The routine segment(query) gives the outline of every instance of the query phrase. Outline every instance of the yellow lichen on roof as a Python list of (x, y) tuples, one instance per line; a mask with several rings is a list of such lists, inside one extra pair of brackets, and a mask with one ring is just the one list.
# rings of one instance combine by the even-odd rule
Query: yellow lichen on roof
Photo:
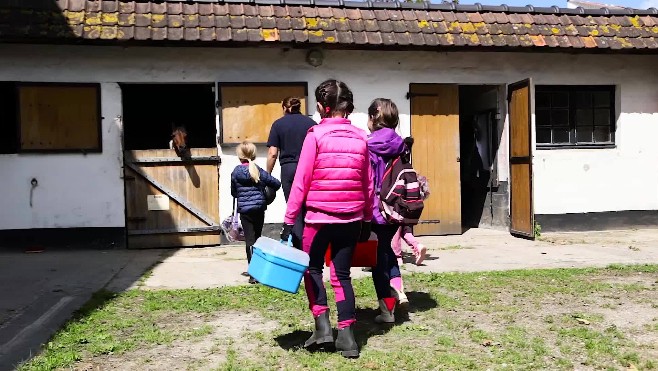
[(321, 30), (316, 30), (314, 31), (308, 31), (308, 34), (311, 35), (319, 37), (322, 37), (323, 35), (323, 31)]
[(135, 23), (135, 14), (133, 13), (130, 14), (129, 13), (127, 19), (123, 20), (119, 19), (119, 25), (124, 26), (133, 26)]
[(422, 20), (418, 22), (419, 29), (420, 28), (426, 28), (430, 26), (429, 22), (425, 20)]
[(459, 22), (455, 21), (453, 22), (451, 22), (448, 27), (448, 30), (453, 31), (457, 30), (459, 27)]
[(334, 43), (336, 42), (336, 38), (332, 36), (329, 36), (324, 38), (324, 41), (330, 43)]
[(560, 30), (558, 28), (554, 27), (552, 28), (551, 29), (552, 33), (557, 34), (561, 33), (560, 32)]
[(590, 29), (589, 35), (592, 36), (599, 36), (599, 31), (596, 29), (592, 29), (591, 31)]
[(105, 23), (118, 23), (118, 13), (103, 13), (101, 17), (102, 17), (102, 22)]
[(152, 22), (157, 23), (157, 22), (161, 22), (165, 20), (165, 15), (163, 14), (154, 14), (152, 15), (151, 16)]
[(461, 23), (459, 24), (461, 28), (464, 33), (475, 33), (475, 28), (470, 22), (468, 23)]
[(306, 27), (309, 28), (317, 28), (318, 22), (317, 18), (301, 18), (305, 20)]
[(631, 23), (634, 27), (639, 28), (641, 27), (639, 16), (634, 16), (636, 17), (628, 17)]
[(117, 37), (118, 31), (118, 27), (116, 26), (103, 26), (101, 29), (100, 38), (103, 39), (114, 39)]
[(85, 20), (85, 24), (92, 26), (95, 25), (99, 25), (102, 23), (101, 18), (100, 16), (89, 16), (89, 14), (87, 14), (87, 16)]
[(83, 23), (85, 15), (85, 11), (76, 12), (66, 11), (65, 10), (64, 15), (67, 20), (67, 23), (70, 25), (79, 24)]
[(277, 29), (262, 29), (261, 31), (261, 35), (265, 41), (275, 41), (279, 40), (279, 34)]

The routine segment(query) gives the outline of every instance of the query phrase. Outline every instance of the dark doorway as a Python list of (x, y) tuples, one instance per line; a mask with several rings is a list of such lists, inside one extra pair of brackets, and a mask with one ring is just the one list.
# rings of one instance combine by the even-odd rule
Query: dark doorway
[(124, 150), (168, 149), (173, 128), (181, 126), (186, 129), (188, 146), (192, 148), (212, 148), (217, 146), (216, 137), (215, 112), (215, 97), (213, 84), (122, 84), (123, 104)]
[(464, 230), (479, 227), (484, 220), (495, 220), (496, 209), (500, 205), (495, 205), (495, 195), (498, 191), (498, 186), (496, 170), (496, 154), (500, 145), (501, 131), (498, 124), (499, 111), (499, 87), (491, 85), (479, 85), (475, 86), (463, 85), (459, 87), (460, 149), (460, 166), (462, 190), (461, 194), (462, 212), (462, 225)]

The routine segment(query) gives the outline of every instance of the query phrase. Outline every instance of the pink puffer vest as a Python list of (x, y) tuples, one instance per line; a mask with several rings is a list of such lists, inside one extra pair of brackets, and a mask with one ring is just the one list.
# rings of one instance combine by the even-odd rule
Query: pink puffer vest
[(317, 146), (317, 155), (314, 166), (314, 170), (306, 205), (309, 210), (315, 210), (327, 213), (341, 215), (359, 213), (363, 211), (365, 203), (363, 181), (368, 174), (363, 174), (364, 163), (369, 164), (365, 132), (351, 125), (346, 119), (347, 123), (323, 123), (312, 128), (308, 135), (315, 135)]

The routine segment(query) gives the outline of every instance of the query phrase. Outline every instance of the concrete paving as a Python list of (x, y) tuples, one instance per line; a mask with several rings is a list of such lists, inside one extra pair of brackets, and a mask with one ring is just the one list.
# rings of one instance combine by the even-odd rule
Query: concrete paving
[(13, 370), (16, 364), (38, 352), (41, 346), (69, 319), (73, 312), (87, 302), (93, 293), (103, 288), (121, 291), (133, 286), (147, 269), (168, 256), (171, 251), (87, 250), (68, 251), (47, 249), (40, 253), (28, 253), (13, 251), (0, 251), (0, 334), (0, 370)]
[[(154, 289), (206, 288), (230, 285), (246, 284), (246, 278), (239, 274), (247, 269), (243, 245), (192, 249), (146, 250), (55, 250), (29, 254), (15, 251), (0, 251), (0, 359), (0, 371), (14, 369), (16, 364), (36, 353), (54, 332), (99, 289), (119, 291), (131, 288)], [(426, 237), (420, 239), (429, 248), (429, 257), (423, 266), (406, 263), (402, 272), (461, 272), (537, 268), (576, 267), (602, 267), (613, 263), (630, 264), (658, 263), (658, 229), (626, 231), (550, 234), (537, 241), (530, 241), (511, 237), (507, 232), (473, 229), (460, 236)], [(364, 277), (370, 274), (353, 267), (353, 277)], [(152, 271), (142, 279), (143, 273), (152, 267)]]
[[(429, 257), (420, 267), (409, 263), (404, 264), (403, 272), (464, 272), (537, 268), (603, 267), (613, 263), (630, 264), (658, 263), (658, 229), (651, 230), (550, 234), (537, 241), (514, 238), (505, 232), (481, 229), (473, 229), (459, 236), (425, 237), (418, 238), (428, 247)], [(218, 248), (179, 250), (154, 268), (151, 275), (145, 280), (143, 287), (154, 289), (209, 288), (221, 286), (245, 284), (247, 279), (239, 274), (247, 269), (244, 246), (226, 246)], [(356, 278), (370, 275), (359, 268), (352, 268), (352, 276)], [(410, 256), (406, 261), (411, 262)]]

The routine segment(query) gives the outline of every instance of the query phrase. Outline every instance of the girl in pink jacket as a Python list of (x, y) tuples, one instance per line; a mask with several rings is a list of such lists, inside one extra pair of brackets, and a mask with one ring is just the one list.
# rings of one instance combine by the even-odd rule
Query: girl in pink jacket
[(335, 343), (336, 349), (345, 357), (358, 357), (359, 351), (352, 329), (355, 322), (355, 298), (350, 276), (351, 259), (357, 242), (367, 240), (370, 234), (370, 222), (373, 216), (374, 188), (365, 131), (353, 126), (347, 117), (353, 110), (353, 94), (345, 83), (328, 79), (317, 87), (315, 93), (317, 108), (322, 117), (320, 123), (309, 130), (302, 148), (297, 169), (288, 202), (281, 238), (287, 240), (296, 218), (304, 205), (307, 211), (302, 241), (303, 250), (310, 255), (309, 268), (304, 277), (309, 306), (315, 319), (315, 331), (303, 346), (324, 345), (334, 342), (322, 272), (324, 259), (329, 243), (331, 245), (330, 279), (335, 295), (338, 314), (338, 333)]

